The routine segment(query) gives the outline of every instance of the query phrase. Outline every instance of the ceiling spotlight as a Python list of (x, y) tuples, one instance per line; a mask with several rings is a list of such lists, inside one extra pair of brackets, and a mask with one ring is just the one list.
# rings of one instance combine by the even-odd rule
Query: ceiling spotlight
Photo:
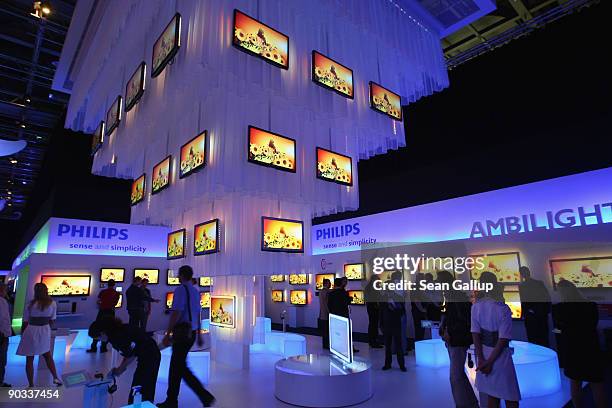
[(33, 7), (34, 11), (31, 15), (37, 18), (42, 18), (50, 14), (51, 12), (51, 8), (49, 2), (43, 1), (34, 1), (33, 3)]
[(25, 185), (28, 183), (26, 181), (22, 181), (22, 184)]
[(27, 103), (30, 103), (31, 101), (31, 100), (29, 97), (25, 99), (26, 104)]
[(12, 192), (10, 191), (7, 192), (8, 195), (12, 195)]
[(15, 159), (10, 159), (10, 163), (12, 164), (16, 164), (19, 162)]
[(26, 128), (26, 125), (25, 124), (21, 124), (20, 127), (22, 128)]
[(42, 8), (42, 12), (46, 15), (50, 14), (51, 12), (51, 8), (50, 10), (49, 6), (45, 5)]

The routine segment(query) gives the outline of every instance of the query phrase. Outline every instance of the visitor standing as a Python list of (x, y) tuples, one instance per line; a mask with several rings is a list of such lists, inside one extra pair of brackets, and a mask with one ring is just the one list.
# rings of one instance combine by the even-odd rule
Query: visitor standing
[[(387, 370), (391, 369), (393, 351), (395, 350), (399, 367), (402, 372), (406, 372), (404, 356), (404, 343), (406, 322), (406, 314), (404, 297), (401, 291), (386, 290), (385, 295), (386, 301), (381, 304), (382, 323), (383, 329), (385, 352), (385, 362), (382, 369)], [(401, 272), (394, 272), (391, 277), (391, 283), (399, 283), (402, 276)]]
[(142, 279), (135, 276), (132, 283), (126, 292), (126, 300), (129, 319), (129, 324), (139, 328), (145, 329), (145, 302), (159, 302), (159, 299), (154, 299), (147, 295), (142, 286)]
[(532, 278), (530, 270), (527, 266), (521, 266), (519, 269), (522, 281), (519, 287), (519, 293), (521, 302), (522, 316), (523, 317), (528, 341), (545, 347), (549, 347), (549, 329), (548, 316), (551, 310), (551, 300), (550, 295), (543, 282)]
[(7, 300), (7, 288), (6, 284), (2, 282), (0, 285), (0, 387), (11, 387), (11, 385), (5, 382), (5, 370), (7, 362), (7, 357), (9, 338), (12, 334), (11, 323), (11, 318), (8, 301)]
[(145, 294), (145, 297), (143, 298), (144, 310), (144, 315), (142, 325), (143, 329), (146, 333), (148, 321), (151, 313), (152, 307), (152, 302), (148, 299), (152, 299), (152, 295), (151, 292), (147, 286), (149, 282), (147, 278), (143, 278), (141, 282), (141, 287)]
[(366, 310), (368, 315), (368, 343), (371, 348), (383, 348), (379, 341), (380, 303), (379, 305), (380, 296), (380, 292), (374, 288), (374, 283), (380, 280), (380, 276), (377, 274), (372, 274), (369, 281), (364, 290), (364, 294), (366, 306)]
[(319, 292), (319, 301), (320, 311), (318, 319), (318, 327), (322, 337), (322, 349), (329, 349), (329, 320), (328, 297), (331, 286), (331, 281), (327, 278), (322, 281), (323, 287)]
[[(107, 283), (107, 288), (101, 291), (98, 295), (97, 303), (99, 308), (96, 319), (97, 321), (107, 316), (114, 317), (115, 315), (115, 308), (121, 295), (115, 290), (115, 281), (111, 278)], [(98, 338), (93, 338), (91, 346), (86, 352), (92, 353), (97, 351)], [(103, 341), (102, 340), (100, 352), (102, 353), (107, 352), (107, 342)]]

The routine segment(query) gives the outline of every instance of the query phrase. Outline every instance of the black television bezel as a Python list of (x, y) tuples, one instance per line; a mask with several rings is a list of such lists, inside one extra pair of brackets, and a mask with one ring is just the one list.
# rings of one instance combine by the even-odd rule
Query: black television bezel
[(117, 118), (115, 122), (106, 127), (105, 136), (109, 136), (119, 125), (122, 119), (123, 107), (123, 97), (119, 94), (113, 101), (110, 108), (106, 111), (106, 122), (108, 122), (109, 116), (115, 103), (118, 102), (116, 110)]
[[(287, 279), (287, 283), (294, 286), (309, 285), (310, 283), (309, 274), (305, 273), (295, 273), (293, 274), (289, 274)], [(293, 275), (306, 275), (306, 282), (304, 283), (291, 283), (291, 279), (289, 278)]]
[(364, 306), (366, 305), (365, 298), (365, 294), (363, 289), (347, 289), (347, 294), (350, 294), (350, 292), (360, 292), (363, 294), (364, 302), (363, 304), (353, 303), (352, 298), (351, 296), (351, 301), (350, 305), (355, 306)]
[(102, 271), (105, 269), (118, 269), (123, 270), (123, 279), (119, 281), (120, 280), (115, 280), (116, 283), (121, 283), (125, 282), (126, 269), (125, 268), (115, 267), (101, 267), (100, 270), (100, 279), (99, 277), (100, 283), (106, 283), (109, 281), (107, 280), (102, 280)]
[[(289, 304), (293, 306), (297, 306), (302, 307), (306, 306), (310, 303), (309, 302), (308, 290), (304, 289), (290, 289), (289, 298)], [(307, 295), (305, 296), (306, 300), (306, 303), (304, 304), (296, 304), (291, 301), (291, 295), (293, 291), (303, 292)]]
[[(232, 45), (239, 50), (248, 54), (256, 57), (274, 66), (287, 70), (289, 69), (290, 45), (290, 38), (285, 34), (243, 12), (235, 8), (233, 12), (232, 31)], [(242, 47), (235, 42), (236, 18), (236, 13), (240, 13), (245, 16), (251, 19), (273, 31), (285, 37), (287, 41), (287, 66), (283, 65), (276, 62), (268, 59), (252, 51)]]
[[(257, 127), (249, 124), (247, 134), (247, 161), (250, 163), (265, 167), (271, 168), (275, 170), (279, 170), (290, 173), (297, 173), (297, 142), (295, 139), (273, 132)], [(274, 136), (289, 140), (293, 142), (294, 154), (294, 169), (288, 169), (276, 166), (273, 164), (271, 164), (260, 162), (250, 158), (250, 141), (251, 129), (253, 129), (270, 134)]]
[[(180, 13), (176, 13), (169, 22), (153, 44), (152, 54), (151, 58), (152, 62), (151, 67), (151, 77), (154, 78), (161, 74), (170, 61), (174, 58), (180, 48), (181, 44), (180, 38), (181, 32), (182, 21), (182, 17)], [(175, 27), (175, 39), (173, 48), (170, 52), (162, 61), (156, 69), (154, 66), (153, 59), (156, 45), (161, 39), (166, 31), (171, 25), (174, 19), (177, 19), (177, 23)]]
[(336, 278), (336, 274), (334, 273), (318, 273), (320, 274), (315, 274), (314, 285), (315, 283), (315, 288), (316, 292), (322, 290), (317, 287), (317, 277), (323, 275), (331, 275), (334, 277), (331, 281), (331, 288), (335, 287), (334, 286), (334, 279)]
[[(129, 79), (126, 84), (125, 91), (125, 99), (124, 108), (125, 112), (129, 112), (139, 101), (143, 95), (146, 88), (146, 62), (142, 61)], [(140, 76), (141, 86), (139, 90), (136, 94), (131, 102), (129, 104), (127, 99), (128, 93), (128, 86), (134, 77), (140, 72)]]
[[(581, 261), (592, 260), (608, 259), (612, 259), (612, 255), (608, 256), (599, 256), (589, 257), (571, 258), (549, 259), (550, 276), (552, 280), (553, 288), (556, 292), (557, 288), (557, 285), (554, 278), (553, 267), (553, 262)], [(611, 287), (581, 287), (575, 286), (579, 290), (591, 290), (595, 289), (602, 290), (608, 290), (612, 289)]]
[[(207, 291), (203, 290), (205, 291), (199, 291), (199, 301), (201, 302), (201, 298), (202, 294), (205, 293), (209, 293), (209, 296), (212, 296), (211, 292), (209, 290)], [(201, 308), (202, 310), (208, 308), (210, 308), (210, 303), (208, 307), (202, 306), (201, 305), (201, 303), (200, 304)]]
[[(271, 299), (273, 303), (284, 303), (285, 301), (284, 290), (280, 289), (271, 289), (271, 295)], [(281, 292), (282, 296), (282, 299), (279, 301), (274, 300), (273, 296), (272, 295), (275, 292)]]
[(91, 294), (91, 284), (92, 276), (90, 275), (70, 275), (60, 274), (56, 275), (48, 274), (42, 274), (41, 277), (40, 282), (43, 283), (44, 277), (64, 277), (68, 278), (81, 277), (86, 277), (89, 279), (88, 288), (88, 293), (86, 294), (81, 294), (61, 295), (53, 295), (49, 294), (49, 296), (54, 297), (83, 297), (90, 296)]
[[(102, 146), (104, 142), (105, 136), (105, 121), (100, 121), (100, 122), (94, 131), (92, 137), (92, 145), (91, 156), (94, 156), (97, 152)], [(98, 133), (98, 129), (99, 131), (100, 137), (98, 143), (94, 146), (93, 142), (94, 142), (97, 132)]]
[(201, 285), (201, 278), (206, 278), (206, 277), (212, 280), (214, 278), (211, 276), (199, 276), (198, 279), (198, 286), (204, 288), (209, 288), (214, 285), (214, 281), (213, 283), (212, 281), (210, 285)]
[(167, 291), (164, 297), (164, 304), (165, 310), (171, 310), (172, 308), (172, 306), (168, 306), (168, 301), (167, 303), (168, 297), (169, 293), (170, 294), (174, 295), (174, 291)]
[[(168, 268), (167, 270), (166, 279), (166, 285), (169, 286), (180, 286), (180, 281), (179, 279), (179, 283), (175, 284), (173, 284), (169, 283), (170, 273), (171, 269)], [(178, 280), (178, 277), (177, 278)]]
[(158, 268), (149, 268), (141, 267), (137, 267), (132, 269), (132, 278), (136, 277), (136, 271), (139, 270), (156, 270), (157, 272), (157, 278), (158, 278), (156, 283), (154, 283), (150, 281), (147, 283), (150, 285), (158, 285), (160, 281), (160, 269)]
[[(186, 257), (186, 247), (187, 235), (186, 228), (182, 228), (169, 232), (167, 235), (166, 246), (167, 244), (167, 258), (165, 259), (170, 260), (181, 259)], [(183, 245), (182, 243), (183, 248), (182, 255), (178, 256), (169, 256), (168, 251), (168, 239), (169, 239), (171, 235), (178, 233), (178, 232), (182, 232), (183, 234)]]
[[(403, 122), (403, 114), (401, 102), (401, 96), (376, 82), (370, 80), (368, 85), (369, 95), (369, 104), (371, 109), (394, 120), (399, 122)], [(387, 113), (375, 108), (373, 101), (372, 84), (373, 84), (383, 89), (392, 94), (397, 96), (400, 100), (400, 117), (399, 119)]]
[[(261, 219), (261, 238), (260, 236), (261, 251), (268, 252), (274, 252), (297, 253), (304, 253), (304, 222), (300, 220), (297, 220), (281, 218), (262, 216)], [(302, 247), (298, 250), (285, 249), (281, 248), (275, 249), (269, 249), (264, 248), (264, 225), (266, 219), (287, 222), (297, 223), (301, 224), (301, 243)]]
[(143, 192), (142, 197), (138, 200), (134, 202), (133, 203), (130, 199), (131, 205), (132, 206), (134, 206), (138, 204), (144, 200), (146, 193), (146, 173), (143, 173), (142, 175), (135, 179), (134, 180), (132, 183), (132, 190), (135, 183), (142, 178), (144, 179), (143, 188)]
[[(180, 147), (178, 156), (179, 160), (178, 167), (179, 179), (185, 178), (197, 172), (206, 167), (207, 163), (207, 138), (208, 134), (207, 130), (204, 130), (188, 141)], [(183, 173), (181, 169), (182, 153), (183, 149), (188, 145), (197, 139), (203, 135), (204, 141), (204, 152), (203, 150), (204, 158), (203, 163), (185, 173)]]
[[(315, 170), (317, 179), (342, 185), (352, 187), (353, 185), (353, 168), (352, 157), (345, 155), (317, 146), (315, 149)], [(336, 155), (348, 158), (350, 162), (351, 168), (351, 182), (349, 183), (342, 182), (334, 179), (330, 179), (323, 177), (319, 175), (318, 164), (318, 150), (322, 150)]]
[[(193, 244), (194, 256), (208, 255), (215, 253), (220, 252), (220, 222), (218, 218), (216, 218), (194, 225), (194, 235)], [(216, 245), (214, 250), (206, 250), (201, 252), (197, 252), (195, 247), (196, 235), (196, 231), (198, 227), (204, 225), (208, 224), (213, 222), (217, 223), (216, 224)]]
[[(172, 173), (172, 155), (168, 155), (163, 159), (159, 162), (153, 166), (152, 173), (152, 180), (151, 195), (154, 195), (159, 193), (169, 187), (171, 183)], [(168, 183), (162, 187), (156, 190), (154, 190), (153, 183), (155, 176), (155, 168), (167, 160), (169, 160), (168, 181)]]
[[(286, 281), (285, 274), (271, 274), (270, 277), (270, 282), (273, 283), (284, 283)], [(280, 281), (274, 281), (272, 280), (272, 276), (283, 276), (283, 279)]]
[[(311, 78), (314, 83), (326, 89), (334, 92), (339, 95), (351, 100), (354, 100), (355, 88), (355, 83), (354, 72), (352, 69), (320, 52), (312, 49), (311, 60)], [(341, 92), (332, 87), (322, 83), (316, 80), (315, 73), (315, 65), (314, 61), (315, 57), (315, 53), (320, 55), (341, 66), (351, 72), (352, 84), (352, 95), (348, 95)]]
[[(360, 281), (365, 279), (366, 277), (366, 272), (365, 263), (362, 263), (356, 262), (354, 263), (349, 263), (343, 264), (343, 276), (347, 278), (347, 280), (352, 281)], [(346, 267), (353, 265), (361, 265), (362, 267), (362, 278), (358, 279), (351, 279), (347, 277), (346, 276)]]

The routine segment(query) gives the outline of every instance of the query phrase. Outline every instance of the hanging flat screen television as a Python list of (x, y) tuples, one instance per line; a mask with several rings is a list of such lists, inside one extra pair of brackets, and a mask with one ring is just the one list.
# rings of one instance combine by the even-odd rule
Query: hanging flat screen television
[(364, 292), (363, 290), (347, 290), (348, 294), (351, 299), (351, 304), (354, 305), (365, 305), (365, 301)]
[(249, 126), (248, 131), (249, 152), (248, 157), (249, 162), (290, 172), (296, 172), (296, 140), (252, 126)]
[(335, 274), (331, 273), (333, 274), (316, 274), (315, 277), (315, 282), (316, 290), (320, 290), (323, 289), (323, 283), (324, 279), (328, 279), (329, 280), (331, 284), (330, 288), (334, 288), (333, 287), (335, 276)]
[(176, 54), (180, 48), (181, 26), (181, 16), (178, 12), (166, 27), (155, 43), (153, 48), (152, 59), (152, 70), (151, 75), (153, 78), (159, 75)]
[(351, 157), (343, 155), (318, 147), (317, 146), (316, 151), (317, 162), (316, 173), (317, 178), (327, 181), (338, 183), (343, 185), (352, 186), (352, 161)]
[(123, 100), (122, 96), (117, 96), (113, 103), (107, 112), (106, 117), (106, 129), (105, 134), (110, 135), (114, 129), (118, 126), (122, 118), (123, 106), (122, 107)]
[(199, 279), (199, 286), (202, 287), (209, 287), (213, 285), (213, 279), (212, 277), (202, 276)]
[(167, 260), (177, 259), (185, 257), (186, 235), (186, 229), (181, 229), (169, 233), (167, 237)]
[(235, 328), (236, 322), (236, 300), (235, 296), (215, 295), (211, 295), (210, 318), (210, 325), (231, 328)]
[(307, 291), (305, 290), (291, 290), (290, 293), (290, 304), (299, 306), (303, 306), (308, 304), (308, 300)]
[(205, 166), (206, 144), (206, 137), (207, 133), (206, 130), (182, 146), (180, 151), (180, 155), (179, 178), (183, 178), (199, 170)]
[(271, 291), (272, 301), (275, 302), (283, 302), (284, 300), (284, 294), (283, 290), (273, 290)]
[(150, 285), (151, 284), (158, 284), (159, 282), (159, 269), (151, 269), (137, 268), (135, 269), (134, 270), (134, 275), (135, 277), (139, 277), (142, 279), (147, 279)]
[(603, 257), (595, 257), (564, 259), (553, 259), (549, 261), (551, 273), (555, 290), (558, 283), (562, 280), (567, 280), (573, 283), (577, 287), (582, 289), (601, 288), (612, 288), (612, 256), (605, 256)]
[(263, 216), (262, 219), (262, 224), (261, 247), (262, 251), (283, 252), (300, 253), (304, 253), (303, 242), (303, 221), (268, 217)]
[(200, 304), (201, 308), (209, 308), (211, 305), (211, 297), (210, 292), (200, 292)]
[(521, 265), (520, 262), (520, 257), (518, 252), (510, 252), (506, 253), (500, 253), (480, 255), (469, 255), (473, 258), (482, 257), (483, 268), (478, 268), (476, 263), (470, 271), (470, 277), (474, 280), (478, 280), (483, 272), (488, 271), (495, 274), (499, 283), (506, 284), (516, 284), (520, 283), (520, 276), (519, 269)]
[(144, 199), (145, 191), (146, 175), (142, 174), (141, 176), (136, 179), (132, 182), (131, 195), (131, 205), (133, 206), (139, 203)]
[(219, 219), (214, 219), (194, 226), (194, 255), (204, 255), (219, 252)]
[(47, 286), (49, 296), (88, 296), (90, 292), (91, 275), (41, 275), (41, 283), (43, 283)]
[(361, 280), (365, 278), (365, 269), (363, 263), (355, 263), (351, 264), (343, 264), (344, 276), (349, 280)]
[(370, 81), (369, 85), (370, 107), (376, 111), (384, 114), (398, 121), (402, 121), (401, 99), (399, 95), (381, 86), (374, 82)]
[(126, 85), (125, 96), (125, 111), (128, 112), (137, 104), (144, 93), (145, 89), (146, 77), (146, 63), (143, 61), (132, 75), (128, 81)]
[(101, 121), (98, 126), (95, 130), (92, 137), (92, 149), (91, 154), (94, 155), (100, 148), (103, 144), (104, 143), (105, 127), (105, 122)]
[(271, 275), (270, 277), (270, 281), (273, 282), (284, 282), (285, 280), (285, 275), (281, 274), (277, 274), (275, 275)]
[(353, 99), (353, 71), (345, 66), (318, 52), (313, 50), (312, 53), (312, 80), (317, 84), (348, 98)]
[(100, 282), (105, 283), (112, 279), (116, 282), (124, 282), (125, 268), (100, 268)]
[(153, 171), (152, 190), (151, 194), (156, 194), (169, 186), (170, 182), (171, 172), (171, 156), (167, 156), (166, 158), (153, 167)]
[(289, 38), (285, 35), (279, 32), (238, 10), (234, 10), (234, 26), (233, 45), (237, 48), (245, 52), (258, 57), (269, 63), (288, 70), (289, 62)]

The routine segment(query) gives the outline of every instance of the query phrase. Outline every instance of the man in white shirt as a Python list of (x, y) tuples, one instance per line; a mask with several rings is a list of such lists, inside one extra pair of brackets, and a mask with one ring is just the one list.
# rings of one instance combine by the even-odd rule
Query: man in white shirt
[(6, 299), (7, 293), (7, 287), (5, 283), (0, 283), (0, 387), (11, 387), (11, 385), (4, 382), (5, 373), (5, 369), (7, 361), (7, 354), (9, 339), (12, 333), (11, 328), (11, 318), (9, 309), (9, 305)]

